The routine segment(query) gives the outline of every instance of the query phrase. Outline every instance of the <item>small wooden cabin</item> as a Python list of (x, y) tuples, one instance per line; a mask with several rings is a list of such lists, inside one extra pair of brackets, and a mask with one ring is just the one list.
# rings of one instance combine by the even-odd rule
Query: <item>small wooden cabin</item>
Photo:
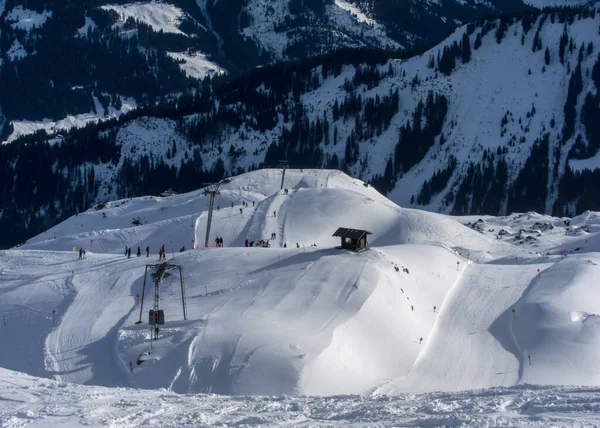
[(372, 234), (371, 232), (363, 230), (357, 229), (342, 228), (338, 228), (336, 232), (332, 236), (341, 238), (341, 248), (357, 252), (361, 251), (368, 248), (367, 236)]

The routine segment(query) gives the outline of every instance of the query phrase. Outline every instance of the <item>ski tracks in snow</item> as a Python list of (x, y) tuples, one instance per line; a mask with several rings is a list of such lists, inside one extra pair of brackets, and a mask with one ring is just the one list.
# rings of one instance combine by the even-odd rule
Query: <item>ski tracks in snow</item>
[[(47, 361), (51, 364), (49, 368), (56, 379), (69, 382), (82, 383), (92, 382), (99, 385), (112, 386), (121, 386), (130, 382), (123, 382), (127, 369), (123, 361), (116, 365), (114, 360), (120, 358), (117, 351), (118, 331), (124, 321), (135, 308), (131, 294), (131, 286), (139, 277), (143, 276), (141, 269), (119, 269), (120, 261), (111, 261), (107, 264), (102, 263), (104, 272), (98, 276), (94, 268), (74, 278), (73, 282), (76, 292), (74, 299), (55, 328), (46, 339)], [(124, 263), (131, 263), (129, 259)], [(120, 371), (115, 367), (121, 367)]]
[(510, 336), (510, 325), (503, 330), (495, 328), (495, 321), (509, 310), (511, 306), (520, 297), (535, 275), (535, 270), (532, 266), (483, 264), (471, 263), (461, 274), (460, 278), (452, 288), (445, 299), (431, 335), (406, 377), (390, 383), (379, 390), (399, 392), (405, 391), (418, 392), (426, 392), (440, 389), (453, 390), (478, 388), (493, 385), (499, 386), (514, 385), (520, 377), (521, 359), (506, 347), (506, 342), (514, 340)]

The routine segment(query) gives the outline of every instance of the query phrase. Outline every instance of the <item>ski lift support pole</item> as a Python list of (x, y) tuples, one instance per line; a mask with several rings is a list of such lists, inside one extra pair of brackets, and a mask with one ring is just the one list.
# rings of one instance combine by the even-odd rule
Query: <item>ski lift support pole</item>
[(210, 195), (209, 210), (208, 214), (206, 234), (205, 243), (205, 247), (209, 247), (210, 237), (210, 231), (214, 206), (215, 197), (221, 193), (218, 191), (220, 184), (220, 182), (215, 184), (207, 184), (207, 188), (204, 192), (204, 195)]
[(284, 187), (284, 185), (286, 170), (287, 169), (289, 165), (287, 160), (280, 160), (279, 163), (279, 167), (283, 168), (281, 184), (280, 189), (282, 190)]
[(187, 312), (185, 295), (185, 291), (181, 266), (179, 266), (180, 277), (181, 289), (182, 300), (183, 314), (184, 320), (187, 320)]
[(143, 307), (145, 288), (146, 284), (146, 280), (148, 265), (146, 265), (145, 270), (144, 278), (143, 287), (141, 298), (140, 307), (140, 312), (139, 321), (135, 323), (137, 324), (141, 324), (142, 322)]

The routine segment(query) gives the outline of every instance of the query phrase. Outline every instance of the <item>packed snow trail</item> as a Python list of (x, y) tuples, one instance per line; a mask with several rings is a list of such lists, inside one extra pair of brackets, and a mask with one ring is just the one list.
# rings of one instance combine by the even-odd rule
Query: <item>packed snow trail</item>
[[(285, 195), (283, 189), (270, 197), (258, 203), (255, 211), (249, 226), (246, 238), (254, 242), (254, 245), (258, 245), (259, 240), (269, 241), (270, 246), (276, 246), (277, 243), (282, 242), (282, 231), (284, 227), (279, 220), (279, 213), (281, 213), (281, 208), (289, 199), (292, 195), (291, 194)], [(278, 238), (274, 240), (271, 238), (271, 233), (276, 233)], [(282, 244), (278, 246), (284, 246)]]
[(90, 383), (106, 386), (123, 386), (126, 382), (125, 362), (119, 362), (116, 346), (119, 328), (135, 308), (135, 301), (132, 290), (138, 280), (143, 280), (144, 264), (150, 260), (144, 257), (128, 259), (123, 256), (107, 255), (90, 255), (87, 259), (81, 262), (86, 264), (84, 273), (76, 275), (73, 281), (76, 293), (73, 301), (46, 340), (46, 363), (48, 371), (58, 380), (76, 383)]
[(549, 264), (525, 265), (504, 265), (471, 263), (465, 270), (460, 280), (450, 292), (443, 304), (431, 336), (424, 338), (423, 349), (417, 360), (405, 377), (391, 382), (377, 390), (382, 393), (425, 392), (440, 390), (461, 390), (495, 386), (505, 386), (517, 384), (520, 379), (520, 360), (515, 357), (514, 349), (507, 349), (502, 345), (512, 340), (511, 326), (512, 318), (505, 319), (505, 329), (495, 327), (491, 332), (492, 325), (502, 314), (510, 313), (509, 309), (518, 300), (537, 274), (537, 268), (544, 269)]

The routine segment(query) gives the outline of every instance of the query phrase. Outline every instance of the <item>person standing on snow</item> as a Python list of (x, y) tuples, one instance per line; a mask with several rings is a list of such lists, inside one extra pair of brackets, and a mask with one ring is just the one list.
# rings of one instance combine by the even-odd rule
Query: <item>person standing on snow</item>
[(248, 247), (249, 245), (249, 241), (247, 238), (245, 241), (245, 247)]
[(140, 257), (141, 255), (141, 249), (138, 245), (137, 252), (137, 257)]
[(150, 253), (150, 250), (148, 245), (146, 248), (146, 255), (147, 253), (146, 257), (149, 257)]
[(82, 258), (83, 250), (84, 249), (80, 248), (79, 253), (79, 260), (83, 259)]
[(131, 254), (131, 248), (129, 247), (127, 251), (127, 257), (130, 258)]

